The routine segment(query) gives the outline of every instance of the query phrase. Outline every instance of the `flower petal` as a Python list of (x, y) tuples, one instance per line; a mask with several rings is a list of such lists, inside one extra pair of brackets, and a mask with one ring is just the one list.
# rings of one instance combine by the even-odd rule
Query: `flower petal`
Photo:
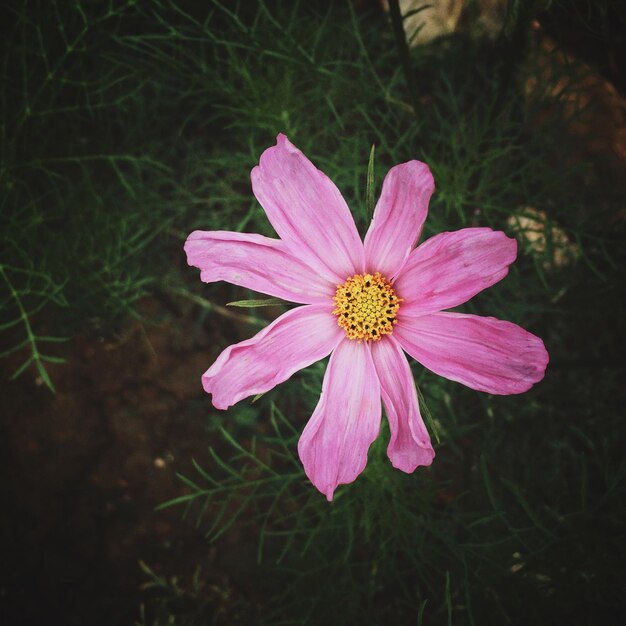
[(364, 270), (363, 249), (353, 218), (347, 205), (334, 183), (311, 163), (283, 134), (277, 136), (277, 145), (269, 148), (262, 154), (259, 165), (251, 171), (253, 191), (277, 233), (287, 246), (305, 262), (325, 274), (330, 271), (335, 277), (336, 284), (344, 282), (347, 277)]
[(296, 308), (286, 312), (252, 338), (226, 348), (203, 376), (202, 380), (205, 391), (212, 394), (213, 405), (219, 409), (225, 409), (247, 396), (268, 391), (300, 370), (328, 355), (345, 334), (338, 326), (329, 306), (309, 305)]
[(373, 364), (368, 343), (344, 339), (332, 353), (324, 378), (320, 400), (299, 441), (298, 449), (306, 474), (319, 491), (325, 494), (330, 502), (338, 484), (351, 483), (362, 472), (367, 462), (368, 448), (377, 436), (380, 428), (381, 411), (379, 382)]
[(434, 181), (428, 166), (421, 162), (414, 160), (396, 166), (390, 169), (384, 180), (381, 195), (377, 203), (371, 224), (364, 241), (367, 271), (380, 273), (390, 279), (398, 273), (420, 237), (427, 214), (429, 201), (434, 189)]
[(534, 384), (542, 379), (549, 359), (548, 354), (541, 339), (513, 323), (489, 317), (443, 312), (419, 317), (400, 317), (394, 331), (394, 336), (405, 351), (427, 368), (444, 377), (461, 383), (477, 390), (495, 394), (515, 394), (525, 392)]
[(223, 231), (194, 231), (189, 236), (184, 247), (189, 265), (201, 268), (201, 279), (205, 282), (214, 282), (222, 280), (260, 292), (295, 302), (308, 304), (328, 302), (335, 293), (336, 285), (331, 278), (325, 278), (292, 255), (280, 240), (268, 238), (260, 235)]
[(496, 283), (506, 276), (509, 265), (516, 259), (517, 247), (515, 239), (508, 238), (502, 231), (494, 231), (489, 228), (468, 228), (457, 231), (441, 233), (429, 239), (412, 252), (394, 284), (394, 289), (404, 300), (401, 306), (403, 315), (423, 315), (460, 305), (484, 289)]
[(381, 393), (391, 432), (391, 436), (387, 451), (389, 457), (394, 467), (408, 473), (412, 472), (419, 466), (427, 466), (431, 464), (435, 455), (427, 430), (420, 414), (415, 384), (408, 362), (399, 344), (391, 337), (384, 337), (381, 341), (373, 342), (371, 348), (373, 361), (381, 386)]

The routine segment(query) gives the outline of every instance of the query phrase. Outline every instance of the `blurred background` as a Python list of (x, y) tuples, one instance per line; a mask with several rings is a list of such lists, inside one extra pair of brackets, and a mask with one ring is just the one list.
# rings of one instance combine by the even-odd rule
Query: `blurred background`
[[(0, 9), (2, 79), (0, 89), (0, 459), (3, 497), (0, 518), (0, 623), (172, 626), (211, 624), (585, 625), (625, 623), (625, 481), (624, 236), (626, 228), (626, 12), (623, 4), (606, 0), (502, 0), (360, 1), (11, 0)], [(366, 180), (370, 148), (375, 145), (375, 195), (389, 166), (411, 159), (427, 161), (437, 182), (424, 235), (471, 226), (490, 226), (518, 239), (519, 256), (506, 279), (460, 309), (511, 320), (543, 338), (552, 358), (544, 381), (522, 396), (492, 397), (437, 377), (413, 363), (437, 457), (433, 465), (405, 476), (386, 460), (387, 426), (370, 450), (368, 467), (353, 485), (339, 487), (332, 505), (307, 482), (296, 453), (297, 438), (318, 400), (325, 362), (317, 363), (259, 399), (217, 412), (202, 389), (199, 378), (225, 346), (251, 336), (286, 307), (227, 307), (256, 295), (226, 284), (202, 284), (181, 251), (187, 234), (197, 228), (274, 234), (250, 189), (249, 171), (282, 131), (339, 185), (363, 235), (367, 227)]]

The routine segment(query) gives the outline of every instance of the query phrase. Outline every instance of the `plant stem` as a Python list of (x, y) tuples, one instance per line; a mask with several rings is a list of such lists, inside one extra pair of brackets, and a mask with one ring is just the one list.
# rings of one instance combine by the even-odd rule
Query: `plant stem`
[(421, 107), (416, 86), (415, 77), (411, 67), (410, 54), (403, 26), (401, 13), (398, 0), (389, 0), (389, 8), (392, 27), (400, 61), (404, 74), (415, 116), (418, 121), (420, 120)]

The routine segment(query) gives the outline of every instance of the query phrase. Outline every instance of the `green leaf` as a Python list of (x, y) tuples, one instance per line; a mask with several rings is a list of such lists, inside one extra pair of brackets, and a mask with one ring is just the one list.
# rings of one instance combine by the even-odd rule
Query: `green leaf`
[(408, 11), (402, 15), (402, 19), (403, 21), (427, 9), (433, 8), (433, 4), (426, 4), (424, 5), (419, 7)]
[(36, 366), (38, 371), (43, 381), (49, 389), (51, 391), (54, 393), (56, 392), (55, 388), (46, 370), (41, 361), (42, 360), (36, 360)]
[(433, 434), (438, 444), (440, 443), (439, 430), (426, 403), (423, 395), (419, 387), (416, 382), (416, 389), (418, 397), (418, 401), (421, 414), (428, 426), (428, 428)]
[(36, 358), (36, 357), (32, 355), (23, 363), (22, 363), (20, 367), (10, 376), (9, 380), (14, 380), (18, 378), (28, 367)]
[(286, 302), (280, 299), (276, 298), (271, 298), (267, 299), (259, 299), (243, 300), (231, 302), (225, 306), (230, 306), (246, 308), (251, 308), (269, 306), (277, 306), (286, 304)]
[(371, 148), (368, 165), (366, 187), (366, 202), (368, 221), (371, 221), (373, 215), (375, 199), (374, 198), (374, 186), (375, 188), (374, 168), (375, 144), (373, 144)]

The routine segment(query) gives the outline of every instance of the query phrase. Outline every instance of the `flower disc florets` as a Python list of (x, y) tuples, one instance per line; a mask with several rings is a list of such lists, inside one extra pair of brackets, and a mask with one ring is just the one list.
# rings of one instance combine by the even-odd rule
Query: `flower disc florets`
[(344, 329), (348, 338), (354, 340), (368, 340), (377, 341), (381, 339), (382, 335), (392, 334), (401, 299), (397, 297), (389, 281), (378, 272), (374, 274), (357, 274), (347, 279), (344, 284), (338, 286), (333, 300), (336, 306), (333, 312), (338, 318), (338, 325)]

